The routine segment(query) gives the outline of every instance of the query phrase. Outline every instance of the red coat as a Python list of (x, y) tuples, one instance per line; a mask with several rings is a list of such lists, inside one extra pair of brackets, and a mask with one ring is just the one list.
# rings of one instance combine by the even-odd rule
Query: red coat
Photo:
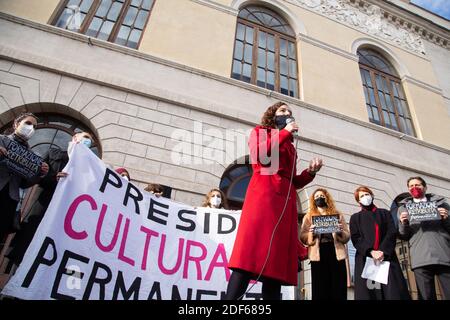
[[(272, 234), (284, 207), (289, 188), (291, 189), (285, 212), (275, 232), (272, 242), (269, 258), (263, 272), (262, 277), (275, 279), (286, 285), (297, 285), (297, 277), (298, 257), (301, 251), (298, 237), (297, 222), (296, 189), (301, 188), (314, 179), (305, 169), (300, 175), (296, 174), (296, 168), (294, 168), (294, 175), (293, 184), (290, 184), (290, 178), (293, 166), (296, 162), (297, 157), (291, 133), (286, 130), (279, 131), (258, 125), (251, 133), (249, 144), (253, 170), (253, 174), (248, 187), (234, 246), (229, 263), (229, 269), (239, 269), (252, 273), (255, 278), (259, 275), (266, 259)], [(263, 165), (264, 163), (268, 164), (258, 151), (272, 150), (267, 153), (276, 156), (276, 146), (279, 146), (279, 166), (272, 156), (271, 166)]]

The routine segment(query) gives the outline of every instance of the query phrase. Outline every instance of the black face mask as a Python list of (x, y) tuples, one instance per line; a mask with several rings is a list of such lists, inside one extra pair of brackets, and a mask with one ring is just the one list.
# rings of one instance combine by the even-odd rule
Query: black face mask
[(324, 208), (322, 207), (327, 207), (326, 201), (325, 198), (321, 197), (314, 199), (314, 201), (316, 206), (319, 207)]
[(275, 116), (275, 123), (276, 127), (280, 130), (284, 128), (286, 125), (286, 120), (292, 116), (289, 115), (283, 115), (279, 116)]

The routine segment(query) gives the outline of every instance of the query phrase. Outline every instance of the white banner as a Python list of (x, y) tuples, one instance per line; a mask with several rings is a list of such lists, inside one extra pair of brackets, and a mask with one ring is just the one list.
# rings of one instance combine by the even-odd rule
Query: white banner
[[(64, 171), (69, 173), (68, 177), (61, 179), (48, 209), (20, 266), (1, 294), (26, 299), (95, 299), (118, 300), (128, 299), (199, 300), (222, 299), (225, 294), (230, 271), (227, 267), (240, 217), (240, 211), (215, 210), (208, 208), (195, 208), (147, 193), (122, 178), (110, 169), (87, 148), (83, 145), (77, 144)], [(245, 299), (261, 299), (261, 284), (258, 283), (246, 294)], [(282, 299), (294, 299), (294, 287), (282, 287)]]

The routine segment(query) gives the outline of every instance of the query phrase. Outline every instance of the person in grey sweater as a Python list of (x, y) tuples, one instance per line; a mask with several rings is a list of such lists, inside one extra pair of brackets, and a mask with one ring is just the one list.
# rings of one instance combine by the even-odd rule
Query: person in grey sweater
[[(413, 270), (419, 294), (419, 298), (426, 300), (436, 300), (435, 276), (437, 277), (441, 285), (443, 298), (450, 301), (450, 221), (448, 214), (450, 207), (445, 198), (434, 194), (426, 194), (427, 185), (424, 179), (420, 177), (412, 177), (408, 179), (407, 184), (411, 197), (406, 198), (402, 201), (398, 210), (399, 224), (399, 235), (400, 239), (409, 241), (411, 265), (411, 269)], [(422, 221), (417, 223), (410, 223), (411, 217), (407, 210), (408, 204), (418, 203), (421, 202), (435, 202), (440, 216), (439, 220)]]

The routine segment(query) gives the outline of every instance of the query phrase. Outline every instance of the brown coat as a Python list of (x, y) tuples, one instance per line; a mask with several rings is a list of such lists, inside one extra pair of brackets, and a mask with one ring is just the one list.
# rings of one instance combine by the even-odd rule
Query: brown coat
[[(317, 240), (318, 236), (310, 232), (309, 231), (311, 224), (311, 215), (307, 214), (303, 219), (300, 234), (300, 239), (302, 243), (308, 246), (308, 258), (312, 261), (320, 261), (320, 244)], [(339, 220), (343, 227), (343, 231), (340, 233), (334, 233), (332, 234), (334, 241), (335, 248), (337, 260), (343, 260), (347, 257), (347, 253), (345, 245), (350, 239), (350, 234), (349, 230), (348, 225), (345, 221), (343, 214), (339, 213)]]

